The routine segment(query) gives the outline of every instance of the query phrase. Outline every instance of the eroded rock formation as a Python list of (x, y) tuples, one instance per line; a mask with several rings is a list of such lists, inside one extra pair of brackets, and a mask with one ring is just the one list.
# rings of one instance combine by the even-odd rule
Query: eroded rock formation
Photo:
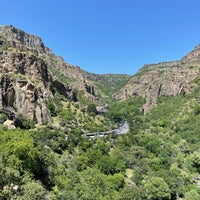
[(52, 122), (51, 115), (46, 104), (52, 100), (54, 94), (53, 92), (54, 88), (61, 94), (71, 100), (76, 100), (76, 91), (61, 82), (54, 77), (52, 75), (48, 68), (48, 63), (38, 55), (44, 55), (48, 52), (50, 52), (44, 45), (40, 38), (26, 33), (17, 29), (12, 26), (5, 27), (0, 27), (0, 34), (1, 38), (0, 49), (0, 109), (6, 113), (10, 119), (17, 118), (21, 115), (31, 120), (36, 120), (38, 124)]
[[(0, 95), (0, 104), (1, 108), (10, 112), (11, 113), (24, 116), (31, 120), (36, 119), (38, 123), (47, 122), (51, 122), (51, 117), (49, 112), (46, 106), (46, 101), (50, 101), (52, 97), (51, 86), (52, 88), (52, 79), (48, 72), (47, 67), (43, 60), (39, 59), (32, 55), (21, 53), (10, 52), (0, 51), (0, 75), (0, 88), (1, 86)], [(40, 112), (35, 112), (36, 107), (40, 108)]]
[(150, 109), (157, 105), (157, 101), (158, 97), (165, 96), (174, 96), (180, 94), (185, 94), (194, 91), (196, 84), (191, 81), (195, 80), (199, 76), (200, 56), (200, 48), (198, 45), (194, 50), (184, 57), (181, 61), (165, 62), (157, 64), (146, 65), (139, 70), (137, 74), (133, 76), (125, 86), (113, 95), (113, 98), (118, 100), (136, 96), (138, 96), (146, 98), (146, 103), (142, 109), (145, 113)]

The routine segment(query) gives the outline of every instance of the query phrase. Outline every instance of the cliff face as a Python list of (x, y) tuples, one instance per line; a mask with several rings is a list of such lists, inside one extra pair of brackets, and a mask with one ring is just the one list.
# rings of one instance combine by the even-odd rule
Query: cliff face
[[(78, 91), (83, 91), (82, 94), (91, 101), (97, 104), (103, 96), (104, 99), (108, 95), (97, 85), (98, 81), (105, 75), (97, 75), (91, 74), (80, 69), (80, 67), (71, 65), (65, 62), (63, 58), (54, 54), (49, 48), (45, 46), (41, 39), (35, 35), (29, 34), (10, 25), (8, 26), (0, 26), (0, 110), (8, 114), (9, 118), (13, 120), (18, 119), (18, 116), (23, 115), (26, 119), (34, 120), (39, 124), (51, 122), (52, 121), (50, 113), (47, 107), (47, 102), (50, 102), (54, 97), (55, 91), (62, 95), (69, 100), (74, 101), (78, 101)], [(115, 77), (116, 81), (120, 79)], [(106, 75), (106, 80), (109, 79)], [(110, 78), (113, 80), (114, 77)]]
[(11, 25), (9, 26), (0, 26), (0, 40), (2, 44), (1, 45), (3, 44), (5, 48), (15, 48), (21, 51), (28, 51), (36, 55), (42, 54), (50, 52), (50, 50), (46, 47), (45, 47), (43, 42), (42, 42), (41, 38), (37, 37), (37, 36), (26, 33), (23, 31), (18, 29)]
[(55, 90), (68, 99), (73, 101), (77, 101), (77, 86), (75, 85), (76, 81), (68, 83), (62, 82), (61, 78), (54, 72), (62, 72), (62, 78), (70, 79), (82, 80), (81, 84), (84, 89), (85, 86), (85, 91), (88, 90), (85, 85), (86, 84), (83, 80), (80, 68), (71, 66), (65, 63), (63, 59), (53, 54), (49, 48), (45, 47), (42, 41), (39, 37), (28, 34), (12, 26), (6, 26), (4, 27), (0, 26), (0, 109), (8, 114), (9, 118), (15, 120), (18, 116), (22, 115), (28, 119), (32, 120), (36, 120), (38, 124), (51, 122), (51, 116), (47, 106), (47, 102), (51, 101), (54, 95)]
[(200, 66), (200, 45), (197, 45), (192, 51), (182, 58), (181, 63), (183, 65), (190, 66), (188, 65), (193, 66)]
[(8, 111), (13, 114), (17, 113), (25, 116), (29, 119), (33, 120), (35, 117), (39, 124), (42, 122), (42, 118), (45, 121), (51, 121), (49, 112), (46, 107), (45, 102), (48, 98), (49, 101), (51, 97), (51, 93), (49, 89), (51, 81), (51, 78), (48, 73), (47, 68), (43, 61), (39, 59), (37, 59), (33, 56), (20, 53), (6, 52), (0, 51), (0, 67), (1, 65), (0, 74), (1, 74), (0, 79), (1, 89), (0, 93), (1, 99), (0, 104), (1, 108)]
[(138, 71), (138, 73), (131, 78), (127, 84), (113, 95), (113, 98), (118, 100), (136, 96), (140, 96), (146, 98), (146, 104), (142, 107), (144, 113), (156, 105), (157, 105), (157, 101), (158, 97), (171, 95), (174, 96), (182, 93), (185, 94), (194, 91), (196, 85), (191, 83), (193, 80), (199, 76), (200, 64), (200, 47), (198, 46), (181, 60), (180, 61), (166, 62), (161, 63), (157, 64), (146, 65)]
[[(66, 63), (62, 57), (56, 55), (47, 47), (44, 44), (40, 38), (36, 36), (29, 34), (10, 25), (11, 26), (0, 26), (0, 48), (2, 51), (29, 54), (33, 55), (38, 58), (44, 61), (48, 68), (48, 72), (54, 80), (61, 82), (67, 86), (69, 90), (83, 90), (85, 97), (94, 102), (94, 103), (98, 103), (102, 97), (104, 98), (120, 88), (123, 84), (125, 82), (128, 80), (129, 76), (125, 75), (101, 75), (93, 74), (83, 71), (80, 67), (72, 65)], [(117, 86), (119, 82), (119, 86)], [(58, 86), (58, 84), (55, 85)]]

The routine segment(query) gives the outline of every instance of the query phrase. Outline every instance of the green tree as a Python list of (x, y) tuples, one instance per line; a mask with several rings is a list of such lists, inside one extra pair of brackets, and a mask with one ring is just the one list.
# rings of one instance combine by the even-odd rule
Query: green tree
[(200, 172), (200, 153), (196, 151), (194, 153), (193, 151), (193, 155), (192, 153), (190, 157), (192, 166), (197, 169), (198, 172)]
[(95, 150), (99, 150), (103, 155), (107, 155), (109, 152), (110, 147), (109, 144), (102, 140), (104, 139), (100, 138), (99, 138), (93, 146), (94, 151)]
[(122, 174), (125, 170), (125, 165), (123, 161), (118, 159), (114, 157), (108, 156), (102, 156), (98, 162), (97, 163), (98, 167), (102, 173), (107, 174), (107, 175), (112, 174), (112, 175), (116, 173), (122, 172)]
[(53, 102), (48, 102), (47, 104), (47, 108), (48, 108), (52, 116), (56, 116), (56, 108)]
[(93, 116), (94, 114), (94, 116), (97, 114), (97, 110), (95, 104), (89, 104), (87, 107), (87, 113)]
[(185, 196), (184, 200), (199, 200), (200, 198), (200, 194), (194, 189), (189, 191), (185, 194)]
[(20, 172), (16, 169), (14, 169), (10, 167), (5, 167), (5, 165), (1, 163), (0, 162), (1, 167), (0, 165), (0, 199), (4, 200), (5, 199), (9, 199), (17, 193), (17, 190), (13, 189), (15, 187), (21, 184), (21, 179)]
[(124, 184), (124, 175), (120, 173), (116, 173), (113, 175), (109, 175), (107, 176), (107, 180), (109, 187), (113, 189), (114, 190), (118, 190), (122, 188), (123, 188)]
[(43, 186), (42, 186), (40, 182), (31, 181), (29, 182), (28, 182), (23, 185), (22, 184), (21, 190), (22, 188), (22, 192), (23, 194), (22, 195), (17, 197), (16, 199), (19, 200), (45, 200), (46, 191)]
[(120, 196), (120, 200), (142, 200), (141, 193), (142, 193), (138, 187), (134, 186), (126, 186), (122, 191)]
[(187, 180), (186, 179), (183, 174), (181, 169), (177, 166), (177, 163), (176, 163), (174, 164), (170, 167), (170, 169), (166, 175), (165, 173), (165, 179), (167, 183), (168, 184), (171, 191), (171, 195), (174, 199), (175, 198), (179, 196), (182, 196), (184, 193), (185, 185), (187, 184), (186, 182), (188, 181), (189, 184), (189, 180)]
[(76, 185), (74, 189), (79, 195), (78, 199), (81, 200), (113, 200), (111, 199), (116, 200), (119, 198), (119, 194), (115, 187), (114, 189), (113, 186), (113, 185), (117, 184), (118, 186), (119, 187), (120, 187), (122, 178), (121, 175), (113, 177), (112, 178), (100, 173), (100, 171), (94, 168), (87, 168), (86, 170), (82, 171), (80, 175), (81, 183)]
[(169, 186), (167, 184), (164, 180), (163, 178), (159, 177), (153, 177), (149, 179), (144, 183), (144, 188), (143, 186), (144, 192), (144, 196), (149, 200), (167, 200), (171, 198)]

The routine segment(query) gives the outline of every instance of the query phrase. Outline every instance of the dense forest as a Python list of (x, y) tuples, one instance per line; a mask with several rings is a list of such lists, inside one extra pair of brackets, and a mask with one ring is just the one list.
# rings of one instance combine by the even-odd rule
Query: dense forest
[[(40, 199), (63, 199), (106, 200), (110, 199), (117, 200), (158, 200), (174, 200), (178, 199), (191, 200), (200, 200), (200, 154), (199, 150), (200, 142), (199, 126), (200, 114), (200, 106), (199, 101), (200, 89), (197, 89), (194, 93), (172, 97), (160, 97), (158, 105), (145, 115), (139, 109), (145, 103), (143, 98), (131, 98), (125, 101), (112, 102), (109, 106), (109, 112), (101, 116), (90, 106), (84, 108), (78, 103), (69, 102), (62, 105), (62, 97), (57, 98), (54, 102), (49, 103), (49, 108), (54, 116), (54, 121), (60, 121), (63, 127), (57, 127), (50, 124), (37, 126), (31, 121), (23, 119), (26, 126), (22, 129), (9, 130), (1, 124), (0, 137), (0, 199), (7, 199), (33, 200)], [(117, 136), (111, 135), (104, 137), (91, 138), (83, 137), (83, 129), (90, 131), (102, 131), (111, 129), (124, 120), (128, 120), (131, 130), (126, 134)], [(5, 114), (1, 112), (1, 123), (6, 119)]]

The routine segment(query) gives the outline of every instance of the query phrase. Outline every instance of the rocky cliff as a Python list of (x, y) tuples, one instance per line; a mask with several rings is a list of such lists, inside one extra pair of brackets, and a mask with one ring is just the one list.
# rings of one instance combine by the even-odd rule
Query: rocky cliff
[[(96, 103), (100, 103), (102, 98), (109, 96), (127, 81), (130, 76), (126, 75), (97, 75), (86, 72), (79, 67), (71, 65), (65, 62), (63, 58), (54, 54), (49, 48), (45, 46), (41, 38), (18, 29), (11, 25), (7, 26), (0, 26), (0, 107), (1, 111), (7, 113), (10, 119), (14, 120), (19, 118), (19, 116), (23, 116), (27, 119), (34, 120), (39, 124), (51, 122), (52, 121), (50, 112), (46, 103), (51, 101), (57, 93), (61, 94), (67, 99), (73, 101), (78, 101), (78, 92), (82, 90), (81, 94), (90, 101)], [(105, 90), (106, 87), (109, 91)]]
[(46, 101), (51, 99), (52, 95), (50, 88), (52, 84), (52, 79), (48, 72), (47, 67), (43, 60), (36, 58), (35, 56), (22, 53), (2, 51), (0, 51), (0, 67), (1, 65), (0, 74), (1, 74), (0, 79), (1, 88), (0, 91), (0, 105), (2, 109), (7, 110), (11, 116), (11, 114), (17, 117), (16, 114), (22, 114), (26, 117), (31, 120), (36, 119), (38, 123), (42, 123), (42, 120), (47, 121), (51, 121), (51, 118), (47, 108), (45, 102)]
[(73, 101), (77, 101), (77, 89), (86, 91), (89, 97), (91, 96), (95, 99), (96, 92), (90, 80), (86, 80), (85, 77), (86, 72), (82, 71), (79, 67), (69, 65), (60, 57), (53, 54), (51, 50), (45, 46), (39, 37), (26, 33), (12, 26), (0, 26), (0, 107), (1, 111), (7, 113), (12, 120), (18, 119), (18, 117), (22, 115), (28, 119), (34, 120), (39, 124), (51, 122), (51, 116), (46, 103), (51, 101), (56, 91), (68, 99)]
[(118, 100), (127, 98), (131, 97), (140, 96), (146, 98), (146, 104), (142, 107), (144, 113), (153, 107), (157, 104), (158, 97), (172, 95), (174, 96), (180, 94), (185, 94), (194, 90), (196, 86), (192, 81), (196, 79), (199, 75), (200, 69), (200, 46), (198, 46), (179, 61), (167, 62), (162, 62), (162, 63), (146, 65), (138, 71), (138, 73), (131, 78), (127, 84), (113, 95), (113, 98)]

